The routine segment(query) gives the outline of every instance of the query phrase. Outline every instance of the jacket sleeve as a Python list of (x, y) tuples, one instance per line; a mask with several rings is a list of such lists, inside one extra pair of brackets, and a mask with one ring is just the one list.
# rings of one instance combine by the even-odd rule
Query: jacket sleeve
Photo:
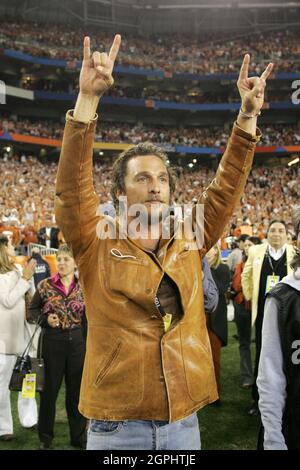
[[(232, 132), (232, 133), (214, 179), (199, 199), (196, 208), (193, 209), (193, 225), (196, 230), (198, 247), (203, 246), (204, 251), (208, 251), (218, 240), (221, 236), (225, 227), (229, 222), (231, 216), (243, 193), (247, 178), (251, 168), (256, 144), (259, 140), (261, 135), (258, 129), (256, 137), (246, 132), (235, 123)], [(204, 213), (202, 218), (201, 209), (202, 204)]]
[(57, 177), (56, 187), (55, 208), (56, 221), (63, 234), (66, 241), (70, 246), (77, 261), (88, 253), (89, 249), (96, 241), (96, 228), (99, 218), (96, 213), (99, 204), (99, 200), (95, 192), (93, 184), (93, 159), (92, 161), (94, 136), (97, 118), (86, 124), (74, 120), (70, 110), (67, 115)]
[(202, 261), (203, 281), (204, 303), (204, 308), (206, 313), (211, 313), (215, 311), (217, 307), (219, 299), (219, 292), (211, 273), (211, 271), (206, 257), (204, 257)]
[(264, 428), (264, 450), (287, 450), (287, 448), (284, 437), (282, 433), (282, 419), (287, 397), (286, 385), (287, 387), (286, 377), (284, 371), (284, 365), (278, 326), (278, 306), (275, 298), (268, 298), (265, 303), (264, 316), (262, 331), (262, 345), (259, 364), (257, 383), (259, 394), (259, 407)]
[(7, 283), (3, 277), (0, 278), (0, 302), (5, 308), (10, 309), (14, 307), (17, 303), (25, 294), (30, 288), (30, 283), (24, 279), (20, 277), (16, 271), (15, 275), (19, 277), (18, 278), (13, 286), (8, 287)]
[(45, 327), (48, 326), (47, 317), (46, 315), (42, 315), (42, 310), (43, 302), (42, 298), (38, 289), (37, 288), (32, 298), (28, 311), (29, 320), (36, 322), (38, 322), (41, 327)]
[(242, 290), (245, 298), (248, 301), (252, 299), (253, 285), (253, 260), (254, 256), (253, 251), (252, 252), (253, 247), (250, 247), (249, 251), (249, 255), (241, 275)]

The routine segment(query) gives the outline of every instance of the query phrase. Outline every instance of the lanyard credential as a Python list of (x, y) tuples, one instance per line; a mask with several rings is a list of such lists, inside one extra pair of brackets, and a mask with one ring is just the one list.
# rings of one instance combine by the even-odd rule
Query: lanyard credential
[(282, 257), (282, 256), (278, 259), (275, 265), (276, 266), (273, 266), (272, 259), (269, 252), (269, 250), (268, 248), (266, 255), (267, 253), (268, 260), (271, 268), (273, 272), (272, 274), (274, 277), (276, 269), (279, 264)]
[(172, 319), (172, 314), (166, 313), (164, 309), (161, 304), (160, 300), (159, 299), (157, 295), (154, 300), (154, 303), (156, 307), (160, 313), (162, 317), (164, 325), (164, 329), (166, 333), (169, 329), (171, 325)]

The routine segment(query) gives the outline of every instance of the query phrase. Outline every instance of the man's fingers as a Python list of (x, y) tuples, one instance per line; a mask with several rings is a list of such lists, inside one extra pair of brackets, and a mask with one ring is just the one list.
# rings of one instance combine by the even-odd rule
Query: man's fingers
[(90, 39), (89, 37), (85, 37), (84, 39), (83, 52), (83, 58), (85, 61), (90, 60), (91, 53), (90, 50)]
[(274, 65), (273, 63), (269, 63), (265, 70), (264, 71), (261, 75), (260, 78), (264, 80), (268, 80), (267, 79), (270, 75), (273, 69)]
[(264, 79), (256, 77), (253, 77), (251, 80), (253, 84), (254, 85), (252, 91), (251, 89), (251, 94), (257, 98), (261, 98), (263, 96), (266, 83)]
[(104, 66), (105, 66), (108, 60), (108, 56), (107, 53), (100, 53), (100, 57), (101, 65)]
[(118, 53), (120, 47), (121, 41), (121, 35), (117, 34), (115, 37), (108, 56), (110, 60), (114, 63)]
[(93, 63), (96, 68), (102, 65), (101, 62), (101, 54), (97, 51), (95, 51), (92, 56)]
[(107, 68), (101, 66), (97, 66), (99, 67), (96, 67), (98, 77), (103, 79), (108, 83), (113, 84), (113, 79), (111, 74), (110, 71), (107, 70)]
[(245, 54), (242, 65), (240, 69), (239, 78), (238, 80), (240, 81), (243, 80), (247, 80), (248, 78), (248, 72), (250, 60), (250, 56), (249, 54)]

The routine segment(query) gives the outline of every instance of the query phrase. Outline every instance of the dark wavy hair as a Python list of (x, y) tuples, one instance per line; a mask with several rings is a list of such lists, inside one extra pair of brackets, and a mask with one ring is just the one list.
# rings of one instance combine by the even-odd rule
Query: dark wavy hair
[(295, 232), (296, 236), (297, 237), (300, 230), (300, 206), (298, 206), (293, 210), (293, 214), (292, 218)]
[(290, 264), (290, 266), (295, 272), (300, 266), (300, 251), (298, 250), (297, 249), (296, 253), (293, 258)]
[[(300, 206), (298, 206), (293, 210), (292, 219), (293, 223), (295, 232), (297, 239), (300, 229)], [(300, 251), (296, 248), (296, 252), (290, 264), (291, 268), (295, 271), (300, 267)]]
[(167, 154), (164, 152), (157, 146), (149, 142), (145, 142), (137, 145), (129, 149), (122, 152), (115, 162), (113, 166), (112, 180), (111, 195), (115, 206), (118, 210), (119, 204), (117, 193), (122, 192), (126, 193), (125, 184), (125, 177), (127, 173), (127, 167), (128, 163), (131, 159), (137, 157), (150, 156), (155, 156), (161, 159), (165, 166), (168, 174), (169, 180), (170, 191), (171, 197), (175, 190), (175, 183), (176, 179), (175, 175), (173, 171), (170, 167), (168, 161)]

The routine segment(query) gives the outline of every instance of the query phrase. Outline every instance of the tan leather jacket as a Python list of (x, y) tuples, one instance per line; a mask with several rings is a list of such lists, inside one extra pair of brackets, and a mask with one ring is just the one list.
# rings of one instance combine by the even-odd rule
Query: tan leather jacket
[[(187, 240), (172, 237), (163, 244), (157, 256), (142, 249), (132, 239), (99, 239), (96, 234), (96, 226), (101, 218), (96, 213), (99, 202), (93, 187), (92, 174), (92, 153), (96, 119), (87, 125), (73, 120), (68, 112), (57, 179), (56, 198), (56, 218), (66, 240), (71, 246), (79, 268), (81, 285), (84, 293), (88, 322), (87, 348), (80, 397), (79, 411), (88, 418), (111, 420), (125, 420), (134, 419), (175, 421), (183, 418), (218, 398), (209, 341), (206, 328), (203, 301), (201, 262), (201, 252), (190, 249)], [(199, 202), (205, 204), (204, 251), (209, 249), (219, 238), (241, 196), (251, 166), (257, 138), (251, 136), (235, 125), (232, 135), (214, 180), (202, 195)], [(184, 315), (180, 321), (165, 333), (162, 318), (154, 304), (154, 297), (165, 272), (174, 281), (179, 289)]]

